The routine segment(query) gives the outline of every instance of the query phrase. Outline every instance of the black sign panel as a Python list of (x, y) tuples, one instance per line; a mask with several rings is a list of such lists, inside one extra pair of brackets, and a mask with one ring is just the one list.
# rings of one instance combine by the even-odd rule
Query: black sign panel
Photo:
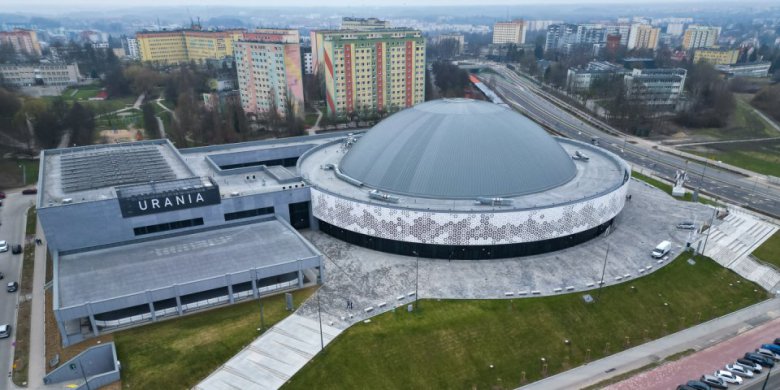
[(159, 194), (152, 194), (135, 196), (123, 198), (118, 198), (123, 218), (164, 212), (199, 207), (209, 205), (213, 205), (221, 203), (221, 199), (218, 187), (174, 191), (170, 191)]

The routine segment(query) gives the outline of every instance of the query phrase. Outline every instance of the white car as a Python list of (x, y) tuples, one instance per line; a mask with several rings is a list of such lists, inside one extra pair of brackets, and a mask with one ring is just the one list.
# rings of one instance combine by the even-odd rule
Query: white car
[(763, 368), (761, 365), (755, 362), (742, 358), (738, 358), (736, 364), (744, 367), (749, 370), (754, 372), (755, 373), (761, 373)]
[(754, 376), (753, 371), (737, 363), (733, 363), (735, 364), (730, 364), (725, 366), (726, 370), (727, 370), (733, 373), (738, 376), (747, 378), (751, 378)]
[(718, 370), (713, 374), (717, 377), (721, 379), (725, 382), (732, 384), (736, 384), (738, 385), (742, 384), (743, 380), (742, 378), (736, 375), (731, 372), (724, 370)]
[(0, 252), (5, 252), (9, 250), (9, 246), (6, 240), (0, 240)]

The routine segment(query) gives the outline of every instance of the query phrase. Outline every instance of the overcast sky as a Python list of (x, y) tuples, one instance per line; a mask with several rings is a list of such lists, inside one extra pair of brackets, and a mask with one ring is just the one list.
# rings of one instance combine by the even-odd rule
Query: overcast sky
[[(275, 0), (152, 0), (132, 0), (128, 1), (116, 0), (0, 0), (0, 12), (7, 10), (17, 11), (22, 10), (45, 12), (48, 7), (60, 9), (75, 8), (126, 8), (144, 6), (160, 6), (164, 7), (183, 6), (211, 6), (274, 7), (297, 6), (301, 7), (346, 6), (352, 7), (361, 6), (371, 7), (392, 6), (475, 6), (485, 5), (518, 6), (525, 4), (548, 4), (553, 3), (562, 4), (602, 4), (606, 3), (635, 4), (642, 4), (708, 2), (701, 0), (599, 0), (595, 1), (575, 0), (411, 0), (288, 0), (281, 1)], [(719, 0), (718, 3), (730, 3), (745, 2), (739, 0)], [(763, 3), (771, 3), (771, 0), (759, 1)]]

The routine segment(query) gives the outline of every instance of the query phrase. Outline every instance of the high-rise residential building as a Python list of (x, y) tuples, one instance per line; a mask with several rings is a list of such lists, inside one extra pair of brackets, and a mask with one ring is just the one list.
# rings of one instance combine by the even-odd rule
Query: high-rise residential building
[(720, 32), (720, 27), (715, 27), (696, 25), (690, 25), (685, 31), (684, 33), (682, 46), (684, 50), (688, 50), (700, 48), (706, 48), (715, 46)]
[(419, 30), (400, 28), (369, 31), (345, 30), (311, 31), (312, 54), (315, 73), (322, 72), (325, 80), (325, 91), (328, 110), (328, 114), (341, 115), (362, 111), (392, 111), (423, 102), (425, 93), (425, 39)]
[(710, 49), (701, 48), (699, 49), (695, 49), (693, 59), (695, 63), (704, 62), (702, 61), (708, 62), (714, 65), (727, 65), (734, 64), (738, 61), (740, 52), (738, 49), (720, 49), (716, 48)]
[(574, 24), (554, 24), (547, 27), (545, 46), (545, 51), (561, 49), (564, 45), (575, 42), (576, 38), (578, 26)]
[(660, 28), (655, 28), (649, 25), (643, 24), (635, 24), (631, 26), (631, 30), (629, 36), (627, 48), (630, 50), (635, 49), (650, 49), (654, 50), (657, 48), (660, 34)]
[(301, 47), (301, 54), (304, 74), (309, 75), (313, 74), (313, 68), (312, 49), (309, 45), (308, 47)]
[(528, 27), (527, 28), (528, 31), (537, 31), (546, 30), (550, 25), (557, 24), (562, 24), (564, 21), (556, 20), (531, 20), (529, 21), (525, 21), (525, 23)]
[(193, 61), (204, 61), (208, 59), (218, 59), (233, 55), (233, 47), (235, 42), (242, 38), (244, 30), (240, 29), (212, 31), (202, 30), (194, 25), (194, 28), (180, 30), (148, 32), (137, 32), (136, 37), (141, 60), (146, 62), (153, 61), (164, 63), (175, 63)]
[(577, 30), (574, 42), (569, 42), (573, 44), (598, 44), (605, 43), (606, 39), (606, 30), (604, 26), (600, 24), (581, 24), (577, 26)]
[(464, 35), (456, 33), (450, 33), (446, 34), (442, 34), (437, 36), (433, 38), (433, 43), (437, 44), (441, 43), (445, 41), (454, 41), (457, 45), (457, 54), (461, 54), (463, 52), (465, 44)]
[(354, 30), (367, 31), (387, 29), (390, 28), (390, 24), (388, 21), (380, 20), (376, 18), (366, 18), (342, 17), (341, 30)]
[(684, 23), (668, 23), (666, 27), (666, 34), (673, 36), (678, 37), (682, 35), (684, 30)]
[(622, 39), (622, 35), (618, 34), (608, 34), (606, 39), (606, 43), (605, 48), (607, 52), (614, 55), (618, 50), (620, 48)]
[(620, 42), (619, 44), (627, 47), (631, 28), (631, 25), (627, 23), (618, 23), (614, 24), (606, 25), (605, 28), (607, 36), (612, 35), (620, 35)]
[(512, 20), (514, 21), (502, 22), (497, 22), (494, 24), (492, 41), (493, 44), (524, 44), (526, 35), (527, 26), (523, 20)]
[(303, 118), (304, 102), (299, 35), (298, 30), (278, 29), (258, 29), (243, 33), (243, 38), (233, 44), (238, 78), (241, 104), (245, 112), (257, 114), (266, 113), (275, 109), (282, 116), (286, 116), (290, 108), (296, 117)]
[(12, 31), (0, 31), (0, 44), (10, 44), (16, 53), (21, 53), (29, 55), (40, 56), (42, 55), (41, 47), (37, 38), (37, 34), (34, 30), (16, 29)]
[(140, 59), (138, 44), (138, 40), (134, 37), (124, 37), (122, 40), (122, 45), (125, 52), (128, 57), (134, 59)]

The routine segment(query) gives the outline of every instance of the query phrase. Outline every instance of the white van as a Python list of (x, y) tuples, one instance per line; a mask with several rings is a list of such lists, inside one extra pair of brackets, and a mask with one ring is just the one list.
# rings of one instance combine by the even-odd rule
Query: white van
[(11, 329), (10, 325), (6, 324), (2, 324), (4, 325), (0, 325), (0, 338), (6, 338), (10, 337), (11, 333)]
[(654, 258), (661, 258), (668, 254), (671, 249), (672, 245), (670, 241), (662, 241), (662, 242), (658, 244), (654, 250), (652, 251), (651, 256)]

